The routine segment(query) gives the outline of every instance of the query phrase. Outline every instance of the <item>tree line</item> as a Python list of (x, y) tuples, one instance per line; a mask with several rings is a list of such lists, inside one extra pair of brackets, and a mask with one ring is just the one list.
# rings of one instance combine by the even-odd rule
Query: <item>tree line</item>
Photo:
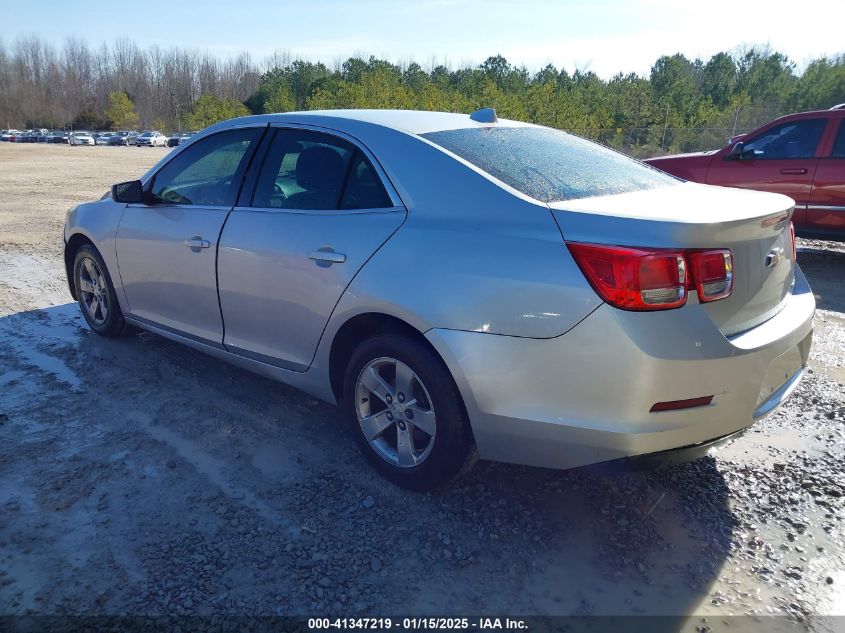
[(94, 48), (79, 38), (69, 38), (58, 47), (36, 36), (20, 38), (8, 46), (0, 39), (0, 127), (31, 128), (37, 127), (102, 129), (110, 126), (106, 111), (115, 106), (115, 93), (125, 95), (131, 103), (141, 127), (175, 130), (179, 122), (192, 113), (202, 97), (208, 96), (233, 106), (237, 103), (238, 114), (248, 113), (242, 103), (257, 89), (261, 76), (261, 70), (247, 52), (222, 61), (206, 53), (176, 48), (164, 49), (158, 46), (142, 49), (127, 38)]
[(749, 130), (775, 117), (794, 111), (828, 108), (845, 100), (845, 54), (812, 60), (800, 74), (787, 55), (762, 47), (746, 47), (719, 53), (705, 61), (676, 54), (657, 58), (647, 77), (620, 73), (606, 81), (589, 70), (566, 71), (549, 64), (535, 73), (497, 54), (475, 67), (454, 68), (433, 64), (426, 68), (415, 62), (397, 64), (373, 57), (352, 57), (329, 66), (280, 53), (258, 63), (246, 53), (225, 60), (187, 49), (151, 47), (143, 49), (126, 39), (94, 49), (80, 39), (69, 38), (59, 49), (35, 36), (19, 39), (9, 46), (0, 41), (0, 124), (9, 127), (141, 127), (167, 130), (196, 129), (233, 116), (304, 109), (341, 108), (404, 108), (466, 112), (482, 107), (495, 107), (499, 115), (570, 130), (638, 155), (722, 146), (729, 135)]

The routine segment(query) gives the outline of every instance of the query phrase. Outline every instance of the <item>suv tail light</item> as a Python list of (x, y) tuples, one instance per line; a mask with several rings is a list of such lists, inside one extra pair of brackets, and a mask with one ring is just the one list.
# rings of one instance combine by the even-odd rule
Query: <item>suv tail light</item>
[(731, 294), (733, 282), (733, 267), (731, 250), (715, 249), (670, 250), (576, 243), (567, 243), (568, 247), (578, 265), (594, 289), (604, 301), (618, 308), (638, 311), (671, 309), (683, 306), (687, 299), (687, 289), (695, 288), (701, 303), (727, 298)]
[(573, 243), (568, 246), (580, 268), (598, 294), (607, 302), (616, 307), (628, 310), (656, 310), (678, 308), (686, 302), (687, 272), (686, 258), (683, 251), (673, 251)]
[(689, 255), (691, 266), (691, 275), (701, 303), (722, 299), (730, 295), (732, 290), (733, 276), (732, 256), (730, 251), (726, 249), (718, 249), (716, 250), (690, 251)]

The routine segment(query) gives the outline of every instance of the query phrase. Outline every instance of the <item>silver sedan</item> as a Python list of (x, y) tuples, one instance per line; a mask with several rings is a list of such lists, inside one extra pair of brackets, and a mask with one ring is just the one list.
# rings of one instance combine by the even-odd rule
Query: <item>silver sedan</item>
[(247, 117), (215, 124), (169, 154), (139, 180), (114, 185), (110, 196), (72, 209), (65, 224), (65, 259), (70, 288), (92, 330), (105, 336), (121, 336), (141, 327), (339, 404), (367, 458), (387, 477), (406, 487), (427, 488), (450, 479), (475, 457), (562, 469), (659, 455), (693, 455), (747, 427), (781, 403), (798, 384), (808, 359), (815, 301), (795, 258), (791, 200), (783, 196), (686, 183), (586, 140), (552, 129), (497, 118), (492, 109), (463, 114), (365, 110), (308, 112)]

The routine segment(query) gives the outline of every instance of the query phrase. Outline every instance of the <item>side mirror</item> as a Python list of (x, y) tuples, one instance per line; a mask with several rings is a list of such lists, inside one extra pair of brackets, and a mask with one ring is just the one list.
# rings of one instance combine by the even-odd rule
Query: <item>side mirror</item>
[(744, 147), (744, 143), (740, 141), (736, 143), (732, 146), (730, 151), (728, 157), (732, 159), (740, 159), (743, 157)]
[(140, 180), (134, 180), (116, 184), (112, 186), (112, 197), (114, 201), (122, 203), (141, 203), (143, 200), (143, 187)]
[(733, 136), (729, 139), (728, 140), (727, 144), (732, 145), (744, 139), (749, 134), (745, 133), (741, 133)]

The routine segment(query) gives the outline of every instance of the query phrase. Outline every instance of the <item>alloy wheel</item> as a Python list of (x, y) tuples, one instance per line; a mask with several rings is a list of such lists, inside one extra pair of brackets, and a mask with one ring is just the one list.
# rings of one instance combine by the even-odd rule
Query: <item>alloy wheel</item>
[(401, 468), (411, 468), (422, 464), (430, 454), (435, 442), (436, 428), (436, 417), (428, 391), (419, 376), (406, 364), (394, 358), (380, 357), (369, 362), (361, 371), (356, 382), (356, 414), (362, 433), (376, 453), (387, 462)]
[(79, 290), (84, 308), (91, 321), (97, 325), (101, 325), (106, 322), (109, 312), (109, 295), (105, 278), (96, 261), (86, 256), (81, 262), (78, 268), (78, 281), (77, 286)]

